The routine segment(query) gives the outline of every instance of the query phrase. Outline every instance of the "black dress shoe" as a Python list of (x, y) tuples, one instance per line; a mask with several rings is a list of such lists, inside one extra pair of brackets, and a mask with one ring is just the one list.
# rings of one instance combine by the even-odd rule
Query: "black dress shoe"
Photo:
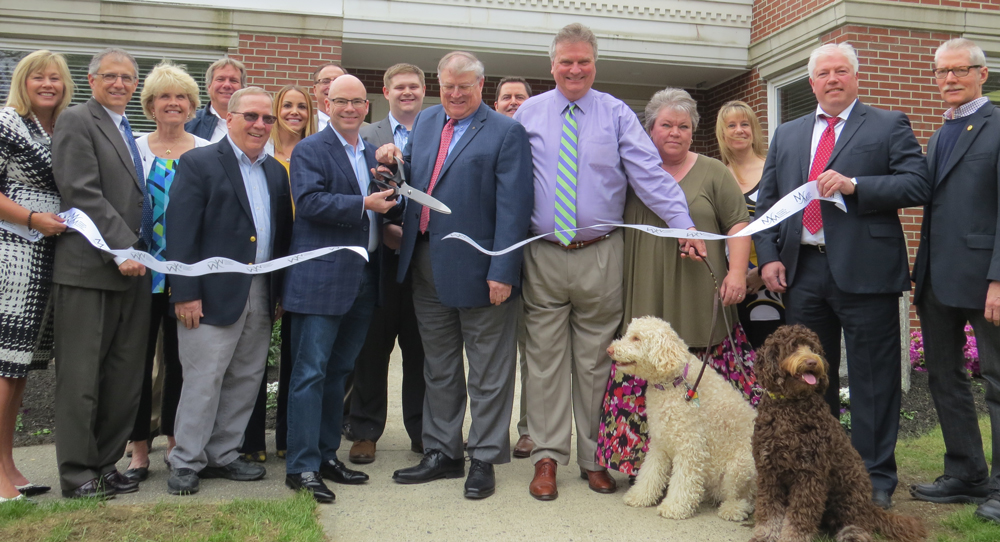
[(137, 492), (139, 489), (139, 482), (131, 480), (125, 477), (119, 472), (116, 469), (103, 475), (102, 478), (104, 484), (106, 488), (112, 488), (115, 494), (125, 494)]
[(198, 473), (198, 477), (206, 479), (213, 478), (221, 478), (236, 481), (249, 481), (258, 480), (264, 477), (266, 473), (266, 468), (258, 464), (251, 463), (239, 457), (225, 466), (215, 467), (206, 467)]
[(100, 500), (105, 500), (114, 498), (115, 492), (113, 488), (109, 487), (102, 483), (100, 478), (95, 478), (72, 490), (62, 490), (63, 497), (72, 499), (81, 498), (92, 498)]
[(936, 503), (974, 503), (979, 504), (985, 502), (990, 494), (988, 478), (974, 482), (968, 482), (946, 475), (941, 475), (931, 484), (918, 484), (910, 486), (910, 494), (916, 499)]
[(52, 488), (48, 486), (37, 485), (30, 483), (24, 485), (20, 486), (15, 486), (20, 493), (26, 497), (36, 496), (42, 494), (49, 492)]
[(363, 484), (369, 480), (369, 476), (365, 473), (347, 468), (345, 464), (338, 459), (335, 458), (321, 463), (320, 472), (324, 480), (329, 480), (335, 483), (353, 485)]
[(472, 459), (467, 480), (464, 487), (465, 491), (464, 496), (470, 499), (482, 499), (490, 496), (495, 493), (495, 478), (493, 465), (476, 459)]
[(287, 474), (285, 480), (285, 485), (289, 488), (296, 491), (303, 490), (309, 492), (318, 503), (332, 503), (335, 499), (335, 493), (325, 485), (319, 473), (315, 472), (304, 472), (297, 474)]
[(149, 472), (148, 464), (146, 467), (140, 467), (132, 469), (127, 469), (122, 475), (127, 479), (136, 483), (145, 481), (148, 478)]
[(200, 483), (198, 474), (194, 469), (187, 468), (172, 469), (168, 482), (168, 492), (173, 495), (190, 495), (198, 492)]
[(1000, 492), (994, 492), (989, 499), (979, 506), (975, 512), (976, 516), (995, 523), (1000, 523)]
[(423, 483), (443, 478), (459, 478), (465, 475), (464, 459), (452, 459), (437, 449), (428, 449), (424, 455), (420, 463), (416, 466), (395, 471), (392, 478), (398, 483), (409, 484)]
[(889, 510), (892, 506), (892, 502), (891, 497), (888, 491), (880, 489), (874, 489), (873, 491), (872, 502), (877, 506), (885, 510)]

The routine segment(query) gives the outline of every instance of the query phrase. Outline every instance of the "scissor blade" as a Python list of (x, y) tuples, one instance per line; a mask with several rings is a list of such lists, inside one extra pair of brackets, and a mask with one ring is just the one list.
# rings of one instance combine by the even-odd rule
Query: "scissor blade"
[(452, 212), (449, 207), (430, 195), (416, 189), (403, 182), (399, 188), (399, 194), (411, 199), (415, 202), (425, 206), (432, 210), (445, 214), (451, 214)]

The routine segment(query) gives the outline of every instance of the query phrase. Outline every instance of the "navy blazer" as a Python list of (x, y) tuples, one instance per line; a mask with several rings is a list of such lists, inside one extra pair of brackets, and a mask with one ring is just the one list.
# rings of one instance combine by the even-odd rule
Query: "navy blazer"
[(211, 101), (204, 108), (196, 112), (195, 117), (184, 125), (185, 131), (206, 140), (210, 140), (220, 119), (208, 110), (211, 105)]
[(1000, 236), (996, 235), (1000, 228), (998, 208), (1000, 177), (1000, 111), (991, 103), (987, 103), (963, 120), (965, 125), (946, 164), (938, 177), (936, 158), (938, 131), (931, 139), (928, 146), (928, 167), (934, 179), (931, 201), (925, 208), (920, 243), (914, 268), (915, 289), (914, 303), (919, 304), (930, 273), (934, 294), (945, 306), (984, 310), (989, 281), (1000, 281)]
[[(328, 125), (326, 129), (297, 143), (290, 160), (292, 192), (295, 202), (295, 217), (291, 245), (292, 254), (330, 246), (368, 246), (370, 228), (375, 227), (380, 230), (379, 219), (373, 227), (364, 208), (363, 200), (367, 193), (362, 193), (352, 164), (332, 125)], [(366, 263), (358, 254), (350, 251), (338, 251), (290, 267), (286, 273), (283, 307), (290, 312), (321, 315), (343, 315), (351, 308), (359, 291)], [(369, 168), (376, 168), (375, 146), (366, 143), (364, 153)], [(397, 215), (402, 212), (404, 202), (400, 201), (388, 215)], [(377, 260), (383, 246), (380, 239), (378, 250), (368, 255), (373, 260)]]
[[(851, 293), (897, 293), (910, 290), (906, 242), (897, 212), (899, 208), (924, 204), (928, 196), (930, 185), (925, 161), (908, 119), (903, 113), (870, 107), (858, 101), (847, 120), (826, 167), (858, 182), (854, 194), (844, 196), (847, 212), (842, 212), (829, 202), (820, 201), (829, 266), (836, 285), (843, 291)], [(816, 113), (811, 113), (777, 127), (768, 150), (757, 199), (756, 216), (761, 217), (780, 198), (807, 182), (811, 163), (811, 143)], [(786, 269), (786, 283), (793, 288), (801, 243), (802, 211), (773, 227), (753, 235), (759, 265), (781, 260)]]
[[(166, 259), (190, 263), (213, 257), (225, 257), (241, 262), (254, 262), (256, 257), (256, 231), (248, 197), (235, 152), (228, 137), (216, 143), (186, 152), (180, 160), (170, 189), (166, 217)], [(201, 299), (203, 314), (202, 323), (219, 326), (230, 325), (237, 321), (245, 308), (253, 275), (237, 273), (220, 273), (196, 277), (170, 276), (169, 298), (172, 304)], [(284, 167), (272, 157), (267, 157), (263, 164), (269, 190), (271, 213), (272, 259), (287, 255), (291, 226), (291, 206), (287, 175)], [(269, 306), (273, 307), (281, 295), (280, 288), (283, 271), (270, 273)]]
[[(516, 297), (520, 288), (522, 248), (500, 256), (492, 257), (481, 253), (462, 241), (441, 239), (451, 232), (464, 233), (489, 250), (506, 248), (527, 238), (534, 201), (531, 153), (526, 131), (520, 123), (494, 111), (483, 103), (473, 115), (473, 120), (444, 163), (432, 195), (453, 210), (451, 215), (431, 211), (428, 229), (434, 282), (440, 302), (447, 307), (481, 307), (490, 305), (488, 280), (513, 285), (511, 299)], [(426, 192), (434, 168), (446, 115), (442, 106), (436, 105), (421, 112), (415, 121), (404, 156), (409, 171), (407, 184)], [(411, 202), (406, 209), (397, 280), (402, 281), (410, 264), (418, 232), (422, 206)]]

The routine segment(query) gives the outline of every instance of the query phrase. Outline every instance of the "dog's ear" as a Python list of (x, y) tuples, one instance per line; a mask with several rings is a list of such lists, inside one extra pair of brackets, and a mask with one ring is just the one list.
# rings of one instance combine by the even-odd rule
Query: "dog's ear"
[(782, 326), (769, 336), (761, 347), (757, 349), (754, 365), (755, 375), (760, 386), (767, 390), (779, 390), (783, 382), (778, 365), (782, 358), (784, 334), (783, 329), (788, 326)]

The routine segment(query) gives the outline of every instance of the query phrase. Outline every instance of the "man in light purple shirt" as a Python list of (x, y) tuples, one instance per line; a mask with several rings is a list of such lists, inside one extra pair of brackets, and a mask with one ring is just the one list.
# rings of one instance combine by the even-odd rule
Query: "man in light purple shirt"
[[(527, 333), (527, 384), (528, 430), (536, 444), (531, 456), (536, 470), (528, 491), (540, 501), (557, 498), (556, 463), (569, 464), (573, 415), (577, 425), (577, 454), (582, 478), (587, 479), (592, 491), (614, 493), (616, 482), (597, 464), (595, 455), (603, 397), (612, 364), (606, 351), (622, 319), (623, 235), (613, 224), (575, 232), (563, 230), (623, 222), (626, 188), (631, 185), (642, 201), (672, 228), (694, 229), (681, 188), (660, 166), (660, 156), (632, 110), (620, 100), (591, 88), (596, 75), (597, 39), (587, 27), (574, 23), (560, 30), (549, 49), (556, 89), (528, 99), (513, 117), (526, 127), (532, 151), (535, 201), (531, 222), (532, 235), (551, 234), (524, 249), (523, 295)], [(706, 255), (703, 241), (680, 241), (681, 251), (695, 258)]]

